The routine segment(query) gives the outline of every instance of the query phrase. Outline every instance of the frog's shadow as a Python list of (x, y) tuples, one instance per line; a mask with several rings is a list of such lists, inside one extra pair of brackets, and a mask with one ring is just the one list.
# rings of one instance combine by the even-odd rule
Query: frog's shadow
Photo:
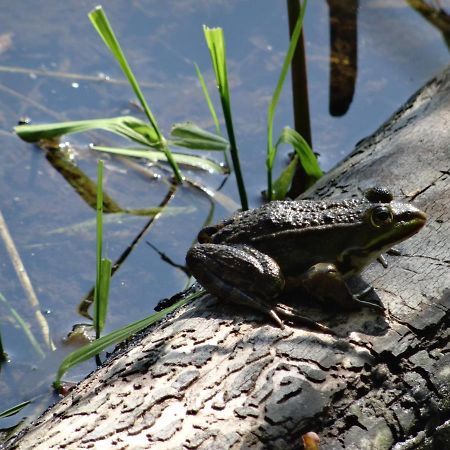
[[(339, 337), (345, 337), (354, 332), (372, 336), (381, 336), (387, 333), (389, 326), (382, 311), (378, 311), (369, 307), (364, 307), (351, 310), (344, 310), (334, 305), (328, 305), (320, 303), (303, 293), (285, 293), (277, 300), (281, 303), (294, 308), (304, 317), (327, 327)], [(208, 294), (206, 298), (202, 297), (200, 301), (204, 303), (205, 308), (210, 311), (217, 317), (219, 316), (225, 320), (239, 318), (243, 321), (252, 320), (278, 326), (275, 321), (268, 315), (246, 306), (226, 302)], [(352, 292), (361, 292), (369, 286), (361, 277), (357, 276), (348, 282)], [(283, 323), (292, 328), (299, 328), (318, 333), (324, 333), (320, 329), (304, 324), (282, 319)], [(364, 296), (363, 300), (382, 307), (382, 301), (373, 288)]]
[[(345, 337), (354, 332), (372, 336), (381, 336), (386, 334), (389, 328), (389, 325), (384, 315), (383, 311), (379, 311), (365, 306), (350, 310), (345, 310), (334, 305), (327, 305), (319, 304), (313, 299), (305, 297), (295, 302), (296, 309), (300, 311), (302, 315), (328, 328), (339, 337)], [(370, 295), (365, 296), (364, 300), (375, 305), (382, 305), (379, 297), (375, 292), (371, 292)], [(290, 326), (294, 328), (304, 328), (316, 332), (321, 332), (313, 327), (284, 321)], [(293, 306), (292, 300), (285, 296), (281, 298), (289, 306)]]

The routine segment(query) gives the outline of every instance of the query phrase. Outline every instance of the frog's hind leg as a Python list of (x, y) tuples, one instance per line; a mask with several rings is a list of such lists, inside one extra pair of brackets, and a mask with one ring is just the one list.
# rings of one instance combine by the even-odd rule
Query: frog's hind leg
[(268, 256), (251, 247), (242, 245), (234, 246), (204, 243), (195, 245), (187, 252), (186, 261), (193, 276), (212, 294), (222, 299), (254, 308), (271, 316), (278, 325), (283, 328), (283, 324), (272, 305), (284, 288), (284, 279), (278, 264)]

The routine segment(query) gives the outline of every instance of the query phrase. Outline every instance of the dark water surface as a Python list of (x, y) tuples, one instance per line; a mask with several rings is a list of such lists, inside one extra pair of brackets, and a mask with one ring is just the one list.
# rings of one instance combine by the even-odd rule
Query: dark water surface
[[(97, 5), (96, 1), (0, 1), (0, 152), (0, 210), (35, 291), (57, 349), (40, 358), (11, 314), (12, 306), (30, 326), (39, 343), (45, 349), (35, 315), (20, 284), (5, 245), (0, 243), (0, 292), (9, 303), (0, 302), (0, 329), (10, 362), (0, 365), (0, 411), (41, 394), (40, 400), (10, 419), (0, 420), (0, 428), (11, 426), (22, 417), (32, 418), (55, 398), (50, 385), (62, 357), (73, 349), (62, 343), (73, 324), (87, 321), (77, 313), (77, 306), (92, 287), (95, 277), (95, 212), (48, 161), (44, 151), (20, 140), (10, 131), (22, 115), (36, 123), (129, 115), (143, 116), (129, 101), (135, 99), (114, 60), (90, 24), (86, 14)], [(251, 205), (257, 205), (265, 185), (266, 111), (288, 44), (286, 2), (269, 0), (163, 0), (120, 1), (103, 4), (143, 91), (164, 132), (169, 130), (172, 123), (191, 120), (213, 131), (213, 125), (196, 78), (193, 63), (198, 63), (216, 100), (213, 75), (201, 25), (224, 27), (227, 45), (228, 67), (236, 132)], [(356, 142), (372, 132), (431, 77), (448, 64), (449, 58), (444, 36), (428, 21), (401, 0), (360, 0), (357, 12), (357, 72), (354, 98), (344, 116), (332, 117), (329, 113), (329, 6), (325, 0), (310, 0), (305, 27), (313, 142), (323, 168), (328, 170), (352, 150)], [(144, 241), (149, 241), (177, 263), (183, 263), (185, 253), (209, 212), (209, 199), (188, 187), (180, 187), (170, 205), (175, 210), (162, 215), (114, 276), (111, 284), (110, 309), (105, 333), (150, 314), (157, 300), (175, 293), (185, 287), (187, 279), (183, 271), (169, 267)], [(105, 191), (125, 209), (157, 207), (169, 189), (163, 178), (139, 171), (121, 161), (105, 156)], [(108, 257), (115, 261), (149, 219), (125, 214), (105, 217), (105, 250)], [(79, 169), (95, 182), (97, 156), (86, 148), (90, 142), (121, 145), (122, 140), (110, 135), (95, 133), (70, 136), (74, 160)], [(290, 79), (282, 95), (276, 118), (276, 135), (284, 125), (293, 126)], [(230, 214), (239, 201), (232, 177), (221, 192), (230, 199), (216, 206), (215, 220)], [(221, 177), (190, 171), (186, 173), (213, 189), (221, 183)], [(96, 366), (92, 361), (70, 371), (65, 378), (77, 381)], [(450, 11), (450, 1), (429, 2)], [(286, 162), (286, 151), (278, 167)]]

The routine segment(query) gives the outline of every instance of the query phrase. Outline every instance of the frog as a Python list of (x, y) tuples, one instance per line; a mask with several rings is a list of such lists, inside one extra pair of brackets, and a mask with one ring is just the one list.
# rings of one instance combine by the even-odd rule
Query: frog
[(359, 293), (352, 293), (347, 283), (349, 279), (361, 273), (368, 265), (394, 246), (417, 233), (426, 223), (427, 215), (413, 204), (394, 201), (392, 191), (385, 187), (374, 186), (360, 196), (341, 199), (272, 201), (257, 208), (239, 212), (217, 224), (203, 228), (198, 234), (197, 241), (187, 252), (186, 265), (192, 275), (209, 293), (221, 299), (248, 306), (267, 314), (283, 329), (285, 321), (305, 324), (332, 334), (329, 328), (303, 315), (296, 306), (289, 306), (281, 302), (281, 298), (296, 291), (323, 304), (347, 311), (368, 307), (383, 312), (383, 305), (363, 299), (369, 288)]

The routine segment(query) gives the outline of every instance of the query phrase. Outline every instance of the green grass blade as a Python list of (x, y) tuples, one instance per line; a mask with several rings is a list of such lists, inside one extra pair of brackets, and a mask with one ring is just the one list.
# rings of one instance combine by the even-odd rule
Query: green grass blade
[(162, 136), (155, 118), (148, 105), (133, 73), (114, 33), (107, 17), (102, 7), (98, 6), (88, 14), (90, 20), (96, 30), (119, 64), (133, 89), (149, 121), (159, 138), (161, 139)]
[[(195, 64), (196, 73), (200, 83), (207, 105), (209, 109), (215, 125), (217, 135), (222, 135), (221, 129), (217, 114), (208, 91), (204, 78), (197, 64)], [(229, 142), (227, 148), (228, 149), (224, 149), (224, 157), (227, 167), (230, 167), (228, 156)]]
[[(37, 340), (33, 334), (29, 325), (21, 316), (10, 304), (6, 298), (0, 292), (0, 301), (4, 303), (10, 311), (11, 314), (24, 333), (33, 348), (40, 357), (45, 357), (45, 353), (42, 349)], [(0, 349), (0, 360), (4, 352), (3, 348)], [(0, 341), (2, 340), (0, 335)], [(0, 346), (1, 347), (1, 342), (0, 342)]]
[(1, 412), (0, 413), (0, 419), (2, 419), (16, 414), (22, 410), (25, 407), (31, 403), (31, 399), (18, 404)]
[(239, 155), (233, 127), (231, 108), (231, 102), (228, 84), (226, 61), (226, 56), (224, 36), (222, 28), (216, 28), (210, 29), (204, 25), (204, 35), (209, 49), (213, 67), (215, 74), (217, 83), (230, 145), (230, 150), (240, 198), (242, 210), (248, 210), (248, 201), (240, 165)]
[[(216, 162), (206, 158), (199, 156), (177, 153), (173, 153), (173, 156), (177, 163), (210, 172), (224, 174), (228, 173), (228, 169), (222, 166)], [(163, 153), (158, 151), (145, 150), (130, 148), (117, 148), (98, 146), (90, 146), (94, 150), (131, 157), (144, 158), (154, 162), (167, 161)]]
[(98, 354), (106, 348), (114, 344), (116, 344), (126, 339), (150, 325), (154, 324), (179, 307), (203, 295), (205, 295), (203, 290), (179, 301), (173, 305), (165, 309), (110, 333), (69, 354), (62, 362), (58, 370), (54, 384), (57, 389), (60, 385), (62, 376), (71, 368), (80, 363), (85, 361)]
[(94, 322), (96, 333), (100, 334), (99, 323), (100, 318), (99, 313), (99, 301), (98, 303), (99, 295), (100, 278), (101, 268), (102, 250), (103, 242), (103, 161), (98, 159), (97, 186), (96, 211), (96, 278), (94, 299)]
[(99, 330), (102, 331), (105, 325), (108, 306), (111, 275), (112, 263), (111, 259), (102, 258), (100, 266), (99, 294), (98, 303)]
[(313, 179), (313, 183), (323, 176), (323, 173), (318, 163), (316, 156), (307, 142), (297, 131), (286, 126), (282, 131), (275, 148), (275, 153), (277, 152), (279, 145), (284, 144), (291, 145), (295, 151), (299, 159), (300, 163), (304, 169), (307, 176)]
[(173, 125), (170, 134), (171, 138), (169, 143), (176, 146), (181, 147), (200, 150), (219, 151), (225, 152), (229, 147), (229, 142), (221, 136), (207, 131), (203, 129), (191, 122), (186, 122), (184, 123), (178, 123)]
[(118, 62), (121, 68), (131, 85), (150, 123), (157, 135), (160, 142), (160, 149), (164, 152), (178, 182), (182, 183), (182, 177), (179, 169), (171, 153), (159, 128), (155, 118), (148, 105), (133, 73), (108, 20), (101, 6), (98, 6), (89, 13), (89, 17), (94, 27), (97, 31)]
[(96, 333), (96, 338), (98, 339), (105, 324), (108, 304), (109, 287), (111, 274), (111, 261), (103, 258), (103, 252), (102, 248), (103, 244), (103, 161), (99, 159), (98, 164), (97, 191), (97, 208), (96, 221), (97, 225), (96, 252), (96, 281), (94, 293), (94, 326)]
[(267, 190), (267, 195), (269, 202), (272, 198), (273, 193), (272, 178), (272, 173), (273, 163), (276, 153), (273, 143), (273, 121), (275, 112), (279, 99), (295, 50), (301, 31), (305, 12), (307, 5), (307, 0), (303, 0), (300, 13), (294, 29), (288, 50), (285, 57), (277, 84), (275, 90), (268, 108), (267, 131), (267, 155), (266, 162), (268, 183)]
[(208, 107), (215, 125), (216, 131), (216, 132), (219, 136), (221, 134), (221, 130), (219, 120), (210, 96), (203, 76), (197, 64), (195, 62), (195, 68), (197, 76), (199, 81)]
[(95, 129), (100, 129), (108, 131), (129, 139), (141, 144), (152, 147), (158, 147), (160, 144), (158, 137), (152, 128), (146, 123), (138, 119), (131, 116), (122, 116), (111, 118), (86, 120), (34, 125), (20, 125), (15, 127), (14, 130), (20, 138), (28, 142), (36, 142), (41, 139), (52, 139), (61, 137), (62, 135), (71, 134), (88, 131)]
[(292, 160), (282, 172), (278, 178), (274, 181), (273, 186), (273, 193), (272, 200), (283, 200), (286, 196), (289, 191), (296, 169), (298, 162), (298, 157), (295, 156)]

